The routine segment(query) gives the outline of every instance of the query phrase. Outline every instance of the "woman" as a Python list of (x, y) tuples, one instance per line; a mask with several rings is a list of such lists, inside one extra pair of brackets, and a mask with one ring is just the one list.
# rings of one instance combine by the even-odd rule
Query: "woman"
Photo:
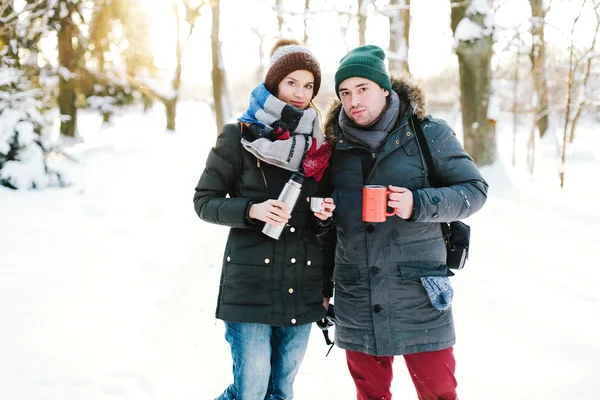
[[(304, 198), (322, 196), (326, 192), (330, 149), (324, 138), (316, 112), (311, 102), (318, 92), (321, 79), (320, 66), (310, 51), (294, 42), (281, 40), (274, 46), (266, 78), (251, 94), (249, 107), (237, 124), (225, 125), (207, 159), (206, 166), (197, 186), (194, 201), (196, 213), (205, 221), (231, 227), (224, 255), (216, 317), (225, 321), (227, 340), (230, 344), (233, 362), (233, 382), (218, 399), (242, 399), (246, 400), (289, 399), (293, 397), (292, 385), (306, 350), (311, 324), (325, 316), (324, 299), (331, 296), (331, 284), (323, 286), (321, 269), (323, 262), (316, 234), (321, 233), (330, 222), (335, 206), (332, 199), (326, 197), (321, 211), (313, 214)], [(300, 199), (293, 210), (277, 199), (286, 182), (294, 172), (305, 176)], [(260, 232), (266, 223), (286, 227), (277, 241)]]

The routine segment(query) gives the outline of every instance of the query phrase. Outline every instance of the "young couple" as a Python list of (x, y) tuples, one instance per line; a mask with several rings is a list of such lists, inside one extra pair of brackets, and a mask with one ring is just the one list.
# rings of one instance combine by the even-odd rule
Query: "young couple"
[[(312, 104), (321, 84), (321, 67), (311, 52), (294, 41), (280, 41), (274, 46), (265, 80), (252, 91), (248, 108), (237, 123), (224, 126), (211, 150), (194, 195), (195, 211), (202, 220), (231, 227), (224, 254), (216, 316), (224, 321), (233, 361), (233, 382), (217, 399), (222, 400), (293, 399), (293, 383), (306, 351), (312, 322), (323, 319), (335, 286), (336, 345), (346, 351), (347, 364), (357, 390), (357, 399), (391, 399), (392, 364), (395, 356), (403, 355), (420, 400), (456, 399), (455, 362), (452, 347), (455, 342), (448, 268), (440, 223), (463, 219), (482, 208), (489, 187), (447, 123), (426, 115), (423, 91), (407, 79), (390, 79), (385, 69), (383, 49), (370, 45), (358, 47), (343, 57), (335, 75), (335, 90), (340, 101), (332, 106), (323, 132), (318, 112)], [(368, 183), (389, 187), (388, 206), (396, 209), (396, 215), (379, 224), (362, 222), (362, 187)], [(426, 164), (415, 136), (415, 120), (419, 124), (430, 148), (441, 187), (434, 188), (429, 184)], [(277, 197), (293, 173), (305, 176), (300, 199), (292, 211)], [(278, 241), (260, 232), (266, 223), (285, 227)], [(324, 197), (321, 212), (312, 212), (305, 198)]]

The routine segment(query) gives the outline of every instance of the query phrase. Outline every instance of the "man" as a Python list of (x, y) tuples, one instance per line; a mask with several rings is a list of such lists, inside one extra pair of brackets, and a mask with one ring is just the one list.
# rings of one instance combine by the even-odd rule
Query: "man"
[[(322, 247), (334, 257), (332, 279), (335, 283), (336, 344), (346, 350), (347, 363), (357, 389), (357, 399), (389, 399), (394, 356), (403, 355), (420, 400), (456, 399), (455, 360), (453, 354), (455, 335), (451, 307), (435, 309), (421, 280), (435, 279), (448, 283), (447, 276), (453, 275), (446, 265), (446, 250), (440, 223), (464, 219), (479, 210), (486, 201), (488, 185), (446, 122), (425, 115), (425, 100), (421, 89), (405, 79), (391, 81), (385, 69), (383, 49), (368, 44), (352, 50), (342, 59), (335, 76), (336, 92), (341, 101), (332, 106), (326, 126), (326, 133), (334, 147), (332, 177), (333, 197), (337, 206), (335, 224), (332, 234), (322, 239)], [(397, 209), (397, 213), (381, 223), (362, 222), (362, 187), (368, 184), (389, 187), (388, 206)], [(428, 180), (427, 167), (415, 134), (415, 114), (431, 151), (439, 182), (445, 187), (432, 188)]]

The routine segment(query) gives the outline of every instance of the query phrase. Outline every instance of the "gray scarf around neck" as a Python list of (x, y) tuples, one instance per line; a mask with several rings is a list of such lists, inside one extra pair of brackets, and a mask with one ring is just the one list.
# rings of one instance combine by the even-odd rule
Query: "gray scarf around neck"
[(343, 107), (339, 115), (339, 123), (342, 130), (349, 140), (366, 145), (372, 150), (376, 150), (392, 131), (397, 121), (400, 111), (400, 101), (396, 92), (390, 90), (389, 100), (388, 104), (382, 115), (374, 126), (361, 128), (352, 121), (346, 114)]
[(318, 120), (316, 110), (312, 108), (300, 110), (280, 100), (267, 90), (263, 81), (251, 93), (249, 107), (239, 121), (248, 125), (249, 129), (252, 133), (252, 137), (242, 137), (241, 142), (244, 148), (260, 160), (287, 170), (307, 172), (301, 169), (304, 163), (308, 163), (313, 154), (308, 154), (314, 144), (314, 150), (321, 148), (326, 142)]

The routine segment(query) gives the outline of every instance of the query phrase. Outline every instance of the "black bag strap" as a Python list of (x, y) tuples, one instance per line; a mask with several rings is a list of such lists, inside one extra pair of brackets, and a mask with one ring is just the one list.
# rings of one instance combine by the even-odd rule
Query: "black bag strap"
[(433, 159), (428, 145), (421, 127), (421, 122), (415, 113), (411, 116), (416, 136), (424, 158), (427, 165), (429, 182), (435, 188), (439, 187), (438, 185), (436, 169), (435, 170)]
[[(432, 187), (437, 188), (439, 187), (439, 183), (437, 179), (437, 173), (434, 164), (430, 149), (428, 145), (421, 126), (421, 122), (416, 114), (412, 114), (411, 118), (413, 127), (420, 147), (427, 166), (428, 174), (428, 178), (430, 183)], [(450, 235), (449, 223), (441, 223), (444, 238), (447, 240)]]

